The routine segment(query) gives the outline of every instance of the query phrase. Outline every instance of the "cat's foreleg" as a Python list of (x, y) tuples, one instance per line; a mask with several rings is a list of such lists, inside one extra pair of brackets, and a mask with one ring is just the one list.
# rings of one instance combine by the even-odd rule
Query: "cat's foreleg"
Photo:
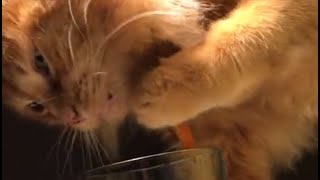
[(196, 46), (188, 49), (184, 49), (175, 55), (167, 59), (163, 60), (161, 65), (148, 74), (143, 80), (141, 85), (138, 90), (135, 108), (136, 113), (140, 122), (150, 127), (154, 128), (169, 125), (173, 125), (197, 116), (200, 113), (215, 107), (224, 107), (233, 106), (245, 100), (271, 72), (271, 68), (276, 65), (269, 54), (276, 54), (281, 52), (299, 32), (299, 28), (308, 27), (310, 21), (309, 17), (313, 17), (309, 8), (311, 2), (300, 0), (293, 1), (285, 0), (242, 0), (238, 6), (228, 18), (216, 22), (212, 24), (205, 40)]

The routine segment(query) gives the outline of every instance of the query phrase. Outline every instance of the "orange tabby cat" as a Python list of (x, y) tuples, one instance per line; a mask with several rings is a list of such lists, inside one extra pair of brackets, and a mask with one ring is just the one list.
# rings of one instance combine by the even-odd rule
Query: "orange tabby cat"
[[(318, 2), (314, 0), (247, 0), (231, 1), (237, 4), (227, 16), (217, 16), (216, 21), (208, 22), (205, 18), (207, 14), (231, 2), (222, 0), (139, 0), (135, 1), (121, 0), (11, 0), (2, 2), (3, 11), (2, 22), (2, 101), (19, 113), (50, 124), (59, 124), (89, 132), (96, 131), (102, 136), (106, 136), (110, 124), (118, 123), (132, 110), (137, 114), (139, 122), (151, 128), (173, 125), (189, 120), (199, 146), (217, 146), (224, 150), (228, 164), (229, 178), (235, 180), (246, 180), (250, 179), (265, 180), (271, 179), (271, 170), (274, 166), (285, 165), (293, 160), (304, 150), (312, 146), (312, 138), (315, 132), (318, 118), (317, 104), (318, 92), (318, 63), (317, 58)], [(181, 51), (157, 64), (157, 56), (149, 59), (142, 56), (158, 40), (168, 41), (180, 47)], [(218, 1), (222, 6), (214, 4)]]
[[(117, 143), (110, 141), (115, 141), (116, 127), (129, 112), (130, 97), (134, 96), (132, 90), (138, 83), (141, 75), (158, 64), (158, 55), (163, 56), (162, 51), (158, 52), (158, 44), (174, 44), (172, 43), (161, 43), (176, 38), (176, 44), (185, 46), (199, 41), (205, 30), (201, 28), (198, 21), (202, 15), (199, 10), (205, 8), (195, 6), (195, 2), (189, 0), (182, 4), (174, 1), (163, 1), (91, 0), (11, 0), (2, 2), (2, 102), (23, 116), (49, 124), (67, 126), (78, 130), (83, 133), (96, 131), (114, 149)], [(186, 28), (193, 25), (197, 28)]]

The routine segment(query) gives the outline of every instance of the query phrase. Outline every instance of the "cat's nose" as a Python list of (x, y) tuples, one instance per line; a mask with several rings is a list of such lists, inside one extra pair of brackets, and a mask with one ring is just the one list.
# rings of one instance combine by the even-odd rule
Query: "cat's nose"
[(76, 107), (75, 106), (71, 106), (66, 108), (65, 109), (62, 114), (62, 118), (65, 123), (70, 126), (78, 124), (82, 122), (83, 120), (83, 119), (80, 115)]

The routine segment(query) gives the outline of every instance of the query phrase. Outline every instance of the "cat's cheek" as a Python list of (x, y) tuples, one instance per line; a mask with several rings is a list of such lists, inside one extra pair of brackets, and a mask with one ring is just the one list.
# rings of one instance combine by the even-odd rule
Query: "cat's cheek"
[(114, 99), (109, 102), (107, 102), (106, 106), (105, 106), (102, 114), (103, 118), (104, 121), (109, 122), (119, 122), (123, 120), (127, 114), (128, 112), (128, 106), (122, 101), (118, 98), (119, 99)]

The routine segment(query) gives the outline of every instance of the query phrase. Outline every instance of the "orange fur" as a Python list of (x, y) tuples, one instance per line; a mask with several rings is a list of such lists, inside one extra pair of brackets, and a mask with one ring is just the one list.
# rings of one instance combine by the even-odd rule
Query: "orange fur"
[[(53, 124), (64, 124), (63, 110), (74, 108), (84, 121), (74, 127), (87, 131), (96, 130), (104, 138), (111, 127), (104, 122), (119, 122), (131, 109), (137, 114), (139, 122), (151, 128), (157, 128), (169, 125), (173, 126), (189, 119), (199, 147), (216, 145), (224, 150), (229, 170), (229, 177), (233, 180), (271, 180), (271, 169), (275, 166), (286, 166), (303, 152), (311, 147), (318, 122), (318, 39), (318, 1), (312, 0), (239, 0), (237, 6), (227, 15), (228, 8), (222, 11), (224, 15), (209, 24), (208, 31), (199, 23), (208, 9), (213, 9), (220, 6), (209, 6), (208, 2), (232, 5), (223, 0), (148, 0), (132, 1), (78, 0), (62, 1), (40, 0), (13, 0), (3, 2), (2, 31), (2, 82), (3, 102), (22, 114)], [(157, 39), (170, 41), (181, 47), (181, 51), (166, 59), (161, 60), (160, 65), (154, 68), (156, 59), (132, 58), (143, 53)], [(44, 77), (34, 70), (34, 47), (45, 57), (51, 72), (50, 77)], [(39, 114), (32, 113), (26, 108), (31, 101), (44, 101), (46, 112)], [(106, 107), (106, 100), (110, 91), (118, 98), (111, 110)]]
[[(151, 68), (156, 62), (158, 57), (149, 53), (154, 59), (146, 59), (140, 57), (151, 48), (156, 40), (165, 41), (169, 39), (175, 39), (176, 43), (184, 46), (193, 44), (200, 39), (205, 31), (199, 28), (183, 28), (191, 25), (198, 26), (199, 7), (193, 7), (197, 4), (191, 0), (181, 1), (186, 5), (175, 4), (171, 1), (142, 1), (68, 0), (63, 1), (41, 0), (9, 0), (2, 3), (3, 14), (2, 19), (2, 97), (3, 103), (9, 106), (21, 115), (49, 124), (71, 127), (76, 129), (83, 133), (95, 131), (103, 137), (113, 136), (117, 125), (128, 113), (132, 92), (131, 88), (135, 85), (138, 76)], [(50, 70), (48, 75), (40, 74), (35, 62), (39, 53)], [(41, 105), (43, 110), (39, 113), (32, 110), (31, 106), (34, 102)], [(112, 103), (108, 99), (109, 93), (113, 95)], [(110, 145), (111, 138), (107, 137), (105, 142)], [(113, 147), (115, 143), (111, 143)]]
[(140, 123), (152, 128), (178, 124), (189, 119), (198, 141), (198, 146), (217, 146), (224, 150), (228, 164), (230, 179), (245, 180), (251, 179), (260, 180), (268, 180), (272, 178), (271, 169), (276, 166), (286, 167), (303, 152), (316, 144), (316, 136), (318, 120), (318, 20), (318, 2), (313, 0), (299, 0), (295, 1), (283, 0), (240, 0), (238, 6), (232, 11), (228, 17), (212, 23), (205, 39), (196, 46), (186, 48), (172, 57), (163, 60), (161, 65), (146, 76), (137, 92), (141, 95), (136, 98), (138, 103), (136, 110)]

